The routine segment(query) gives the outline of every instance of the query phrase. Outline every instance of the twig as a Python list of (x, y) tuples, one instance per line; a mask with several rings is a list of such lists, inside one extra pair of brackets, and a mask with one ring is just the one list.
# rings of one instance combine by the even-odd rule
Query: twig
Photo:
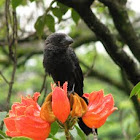
[(42, 86), (40, 90), (40, 92), (41, 94), (44, 89), (44, 94), (42, 99), (41, 106), (43, 104), (47, 94), (47, 88), (46, 81), (47, 73), (45, 73), (43, 80)]
[[(13, 43), (10, 43), (10, 40), (7, 41), (9, 41), (8, 44), (9, 44), (8, 46), (9, 50), (9, 54), (11, 57), (13, 61), (13, 68), (10, 82), (9, 83), (9, 89), (8, 93), (7, 100), (6, 110), (8, 111), (9, 109), (10, 101), (13, 87), (15, 76), (17, 65), (16, 51), (17, 43), (17, 21), (16, 12), (14, 9), (13, 14), (13, 18), (12, 33), (12, 40), (11, 42)], [(13, 45), (14, 47), (15, 50), (13, 50)], [(10, 25), (7, 25), (7, 29), (8, 27)], [(8, 34), (7, 37), (8, 39)]]
[(0, 74), (4, 81), (9, 85), (9, 82), (2, 73), (0, 70)]
[[(123, 84), (118, 81), (114, 80), (110, 78), (106, 75), (102, 73), (95, 69), (94, 70), (90, 70), (92, 71), (87, 75), (93, 77), (94, 77), (103, 81), (110, 84), (110, 85), (114, 86), (125, 93), (126, 93), (125, 86), (123, 86)], [(81, 61), (80, 60), (80, 64), (82, 64), (86, 69), (90, 69), (89, 66), (86, 65), (86, 64)]]
[(46, 14), (51, 10), (52, 6), (54, 3), (55, 2), (57, 1), (53, 0), (50, 4), (48, 8), (47, 8), (45, 12)]
[(84, 75), (84, 77), (87, 77), (92, 71), (96, 61), (97, 55), (97, 51), (94, 57), (93, 56), (93, 61), (90, 68), (88, 70)]
[(43, 104), (47, 94), (47, 85), (45, 83), (44, 88), (44, 94), (41, 105)]
[(67, 140), (72, 140), (71, 137), (67, 124), (66, 122), (64, 125), (65, 135)]
[(9, 19), (8, 21), (9, 17), (9, 11), (8, 13), (9, 9), (10, 0), (6, 0), (5, 5), (5, 13), (6, 25), (7, 31), (6, 29), (7, 33), (6, 31), (7, 35), (7, 39), (8, 43), (10, 42), (9, 29)]
[(3, 130), (4, 121), (2, 121), (0, 125), (0, 130)]
[(46, 81), (47, 73), (45, 73), (43, 80), (42, 86), (40, 90), (40, 95), (45, 87)]
[(93, 136), (93, 140), (98, 140), (98, 136), (95, 130), (95, 128), (92, 128)]

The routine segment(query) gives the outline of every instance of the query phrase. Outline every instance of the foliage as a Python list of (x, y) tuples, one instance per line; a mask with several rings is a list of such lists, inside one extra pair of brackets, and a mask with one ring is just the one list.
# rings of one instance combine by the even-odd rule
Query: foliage
[(140, 98), (140, 82), (136, 84), (136, 87), (135, 85), (130, 94), (130, 98), (135, 95), (138, 95), (138, 98)]
[(140, 134), (138, 134), (135, 139), (135, 140), (139, 140), (140, 138)]

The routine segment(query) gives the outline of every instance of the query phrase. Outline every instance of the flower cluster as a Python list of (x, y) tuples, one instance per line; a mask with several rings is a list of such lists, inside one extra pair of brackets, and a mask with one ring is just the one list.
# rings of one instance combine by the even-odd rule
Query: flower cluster
[(5, 118), (4, 121), (5, 124), (7, 128), (6, 134), (9, 136), (14, 137), (19, 136), (23, 136), (31, 138), (34, 140), (45, 140), (48, 136), (50, 132), (50, 123), (49, 123), (45, 121), (40, 118), (40, 112), (41, 108), (40, 107), (37, 103), (37, 100), (41, 93), (35, 92), (33, 98), (32, 98), (29, 96), (24, 98), (23, 96), (21, 99), (21, 103), (15, 103), (12, 105), (12, 109), (9, 112), (9, 117)]
[(83, 121), (88, 127), (93, 128), (98, 128), (102, 126), (105, 122), (107, 118), (111, 113), (117, 109), (118, 108), (114, 107), (114, 102), (113, 98), (111, 94), (104, 96), (103, 90), (97, 91), (91, 93), (87, 93), (83, 94), (83, 97), (87, 99), (88, 103), (88, 106), (87, 104), (82, 97), (81, 97), (76, 93), (72, 94), (72, 92), (68, 97), (67, 86), (67, 82), (63, 83), (63, 87), (52, 85), (52, 92), (48, 94), (41, 108), (40, 107), (37, 103), (37, 100), (40, 94), (39, 93), (35, 93), (32, 99), (30, 96), (29, 96), (25, 98), (22, 97), (21, 103), (13, 103), (12, 108), (9, 112), (9, 117), (4, 120), (5, 124), (7, 128), (6, 134), (9, 136), (13, 137), (18, 136), (25, 136), (33, 139), (34, 140), (44, 140), (48, 137), (50, 130), (50, 124), (56, 121), (62, 126), (66, 126), (66, 124), (69, 130), (76, 122), (77, 118), (81, 117)]
[(51, 123), (55, 121), (55, 120), (59, 120), (61, 123), (65, 123), (65, 122), (70, 114), (73, 117), (80, 117), (84, 114), (85, 114), (87, 110), (87, 106), (84, 100), (75, 93), (74, 95), (72, 94), (70, 94), (70, 99), (68, 98), (67, 93), (67, 83), (66, 81), (63, 85), (63, 87), (61, 88), (57, 86), (55, 87), (53, 84), (52, 89), (52, 93), (51, 93), (47, 96), (45, 101), (43, 105), (42, 106), (40, 114), (41, 118), (46, 121)]

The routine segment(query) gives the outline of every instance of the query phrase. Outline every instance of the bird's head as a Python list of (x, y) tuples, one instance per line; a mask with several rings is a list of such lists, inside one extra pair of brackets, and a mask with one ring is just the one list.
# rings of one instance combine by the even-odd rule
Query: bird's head
[(51, 44), (55, 46), (57, 46), (60, 47), (58, 46), (63, 47), (67, 47), (71, 44), (73, 43), (73, 39), (67, 35), (63, 33), (54, 33), (50, 35), (49, 35), (46, 40), (46, 44)]

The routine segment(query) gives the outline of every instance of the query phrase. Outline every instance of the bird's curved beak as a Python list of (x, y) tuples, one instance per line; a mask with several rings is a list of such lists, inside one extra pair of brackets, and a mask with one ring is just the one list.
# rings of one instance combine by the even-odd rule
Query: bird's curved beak
[(69, 45), (73, 43), (74, 42), (72, 38), (68, 36), (65, 37), (65, 38), (67, 45)]

